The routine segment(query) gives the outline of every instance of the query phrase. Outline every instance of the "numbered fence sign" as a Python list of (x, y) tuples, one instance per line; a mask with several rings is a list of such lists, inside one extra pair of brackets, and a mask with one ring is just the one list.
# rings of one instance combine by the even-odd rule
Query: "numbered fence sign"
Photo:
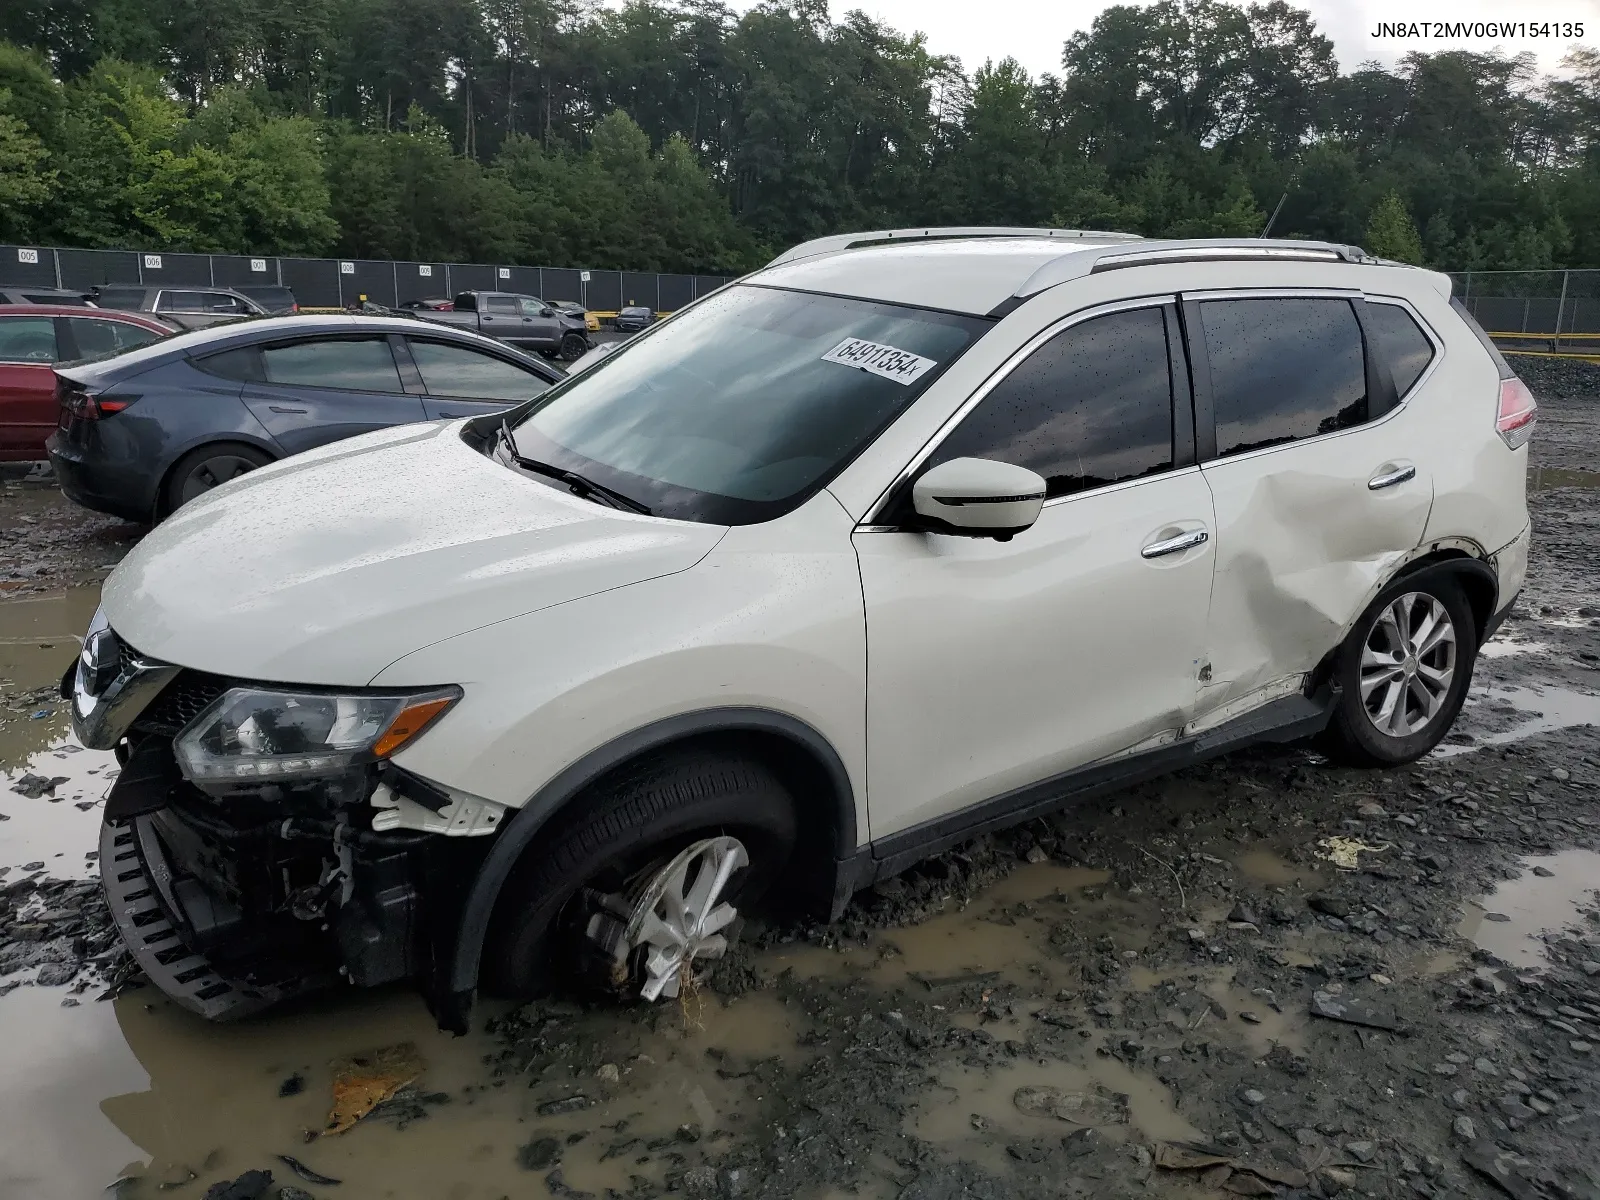
[(591, 281), (591, 273), (588, 271), (580, 271), (580, 282), (587, 283)]
[(339, 269), (341, 274), (352, 275), (355, 273), (355, 266), (354, 262), (341, 261)]
[(267, 272), (267, 260), (263, 258), (252, 258), (250, 261), (250, 268), (252, 272), (263, 273)]
[(31, 248), (19, 248), (17, 252), (19, 263), (32, 264), (37, 264), (39, 261), (39, 250)]
[(158, 270), (162, 268), (162, 256), (158, 254), (145, 254), (143, 257), (143, 264), (146, 269), (153, 269)]
[(431, 265), (425, 264), (419, 264), (418, 271), (419, 276), (424, 277), (432, 277), (432, 269)]
[(498, 278), (502, 280), (509, 280), (511, 277), (511, 272), (510, 268), (502, 267), (498, 269)]

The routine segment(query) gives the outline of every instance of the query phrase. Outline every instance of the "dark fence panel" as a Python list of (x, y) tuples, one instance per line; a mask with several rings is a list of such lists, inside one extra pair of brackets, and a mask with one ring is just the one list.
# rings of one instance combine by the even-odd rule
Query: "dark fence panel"
[(497, 290), (501, 282), (497, 277), (497, 269), (492, 266), (477, 264), (450, 264), (447, 269), (447, 283), (444, 289), (438, 294), (452, 297), (462, 291), (475, 290)]
[(437, 298), (446, 296), (447, 278), (444, 264), (400, 261), (394, 264), (394, 277), (397, 294), (396, 303), (402, 303), (408, 300), (424, 298)]
[(25, 247), (10, 245), (0, 245), (0, 283), (18, 285), (41, 286), (55, 286), (55, 260), (51, 250), (34, 247)]
[(395, 294), (396, 266), (392, 261), (372, 260), (340, 260), (339, 266), (342, 303), (347, 305), (358, 301), (363, 294), (371, 301), (380, 305), (393, 306), (397, 303)]
[(719, 276), (697, 275), (695, 278), (696, 296), (702, 296), (722, 286), (724, 279)]
[(137, 253), (125, 251), (63, 249), (58, 251), (63, 286), (86, 289), (105, 284), (139, 284), (140, 278)]
[(589, 310), (604, 312), (615, 312), (621, 307), (622, 287), (622, 275), (621, 271), (603, 270), (590, 271), (591, 279), (585, 286), (585, 304)]
[(282, 283), (293, 291), (297, 303), (303, 307), (331, 308), (341, 306), (338, 264), (333, 260), (286, 258), (280, 261)]
[(658, 277), (655, 273), (629, 272), (622, 273), (622, 306), (645, 306), (654, 310), (660, 307), (658, 300)]
[(492, 290), (504, 291), (539, 296), (541, 287), (540, 270), (536, 267), (510, 267), (509, 278), (502, 278)]
[(580, 271), (573, 269), (542, 268), (540, 272), (542, 279), (542, 297), (549, 300), (557, 300), (583, 303), (583, 288)]
[(228, 287), (236, 287), (242, 285), (275, 285), (279, 283), (278, 260), (271, 258), (217, 255), (212, 257), (212, 269), (215, 284)]
[(148, 286), (209, 286), (213, 283), (210, 255), (164, 252), (159, 254), (141, 253), (139, 257), (142, 273), (142, 281)]
[(1562, 332), (1600, 334), (1600, 299), (1596, 299), (1584, 297), (1569, 301), (1569, 311), (1562, 324)]
[(672, 312), (685, 306), (693, 300), (695, 280), (693, 276), (685, 275), (661, 274), (658, 278), (658, 292), (657, 309), (663, 312)]

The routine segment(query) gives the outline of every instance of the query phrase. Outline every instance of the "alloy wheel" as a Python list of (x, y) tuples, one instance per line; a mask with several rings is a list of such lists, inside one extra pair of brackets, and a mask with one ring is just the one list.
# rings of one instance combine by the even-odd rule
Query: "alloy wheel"
[(181, 493), (181, 499), (184, 504), (214, 488), (254, 469), (259, 464), (243, 456), (224, 454), (201, 462), (185, 478)]
[(1377, 732), (1392, 738), (1406, 738), (1425, 729), (1439, 714), (1450, 691), (1457, 664), (1457, 632), (1447, 609), (1435, 596), (1419, 591), (1398, 596), (1377, 615), (1362, 646), (1360, 669), (1360, 694), (1364, 711)]

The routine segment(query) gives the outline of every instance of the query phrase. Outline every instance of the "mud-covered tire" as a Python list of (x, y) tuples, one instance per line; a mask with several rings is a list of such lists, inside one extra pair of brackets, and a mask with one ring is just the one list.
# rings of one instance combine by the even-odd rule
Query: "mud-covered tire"
[(727, 834), (741, 839), (750, 863), (735, 876), (725, 896), (743, 912), (784, 871), (797, 839), (793, 797), (760, 760), (738, 753), (709, 755), (693, 751), (669, 753), (626, 771), (573, 801), (517, 863), (498, 898), (486, 942), (481, 975), (487, 991), (515, 999), (544, 993), (552, 981), (575, 983), (581, 967), (581, 933), (570, 907), (582, 887), (612, 892), (645, 867), (664, 861), (701, 838)]
[[(1366, 610), (1341, 647), (1335, 668), (1340, 697), (1318, 747), (1334, 761), (1353, 766), (1390, 767), (1416, 761), (1434, 749), (1450, 730), (1464, 702), (1476, 661), (1479, 635), (1473, 610), (1460, 586), (1448, 571), (1432, 570), (1398, 580), (1383, 591)], [(1447, 615), (1453, 629), (1455, 647), (1449, 685), (1439, 690), (1436, 708), (1424, 719), (1419, 709), (1416, 719), (1424, 723), (1408, 732), (1391, 732), (1380, 728), (1381, 718), (1371, 710), (1383, 708), (1377, 687), (1363, 694), (1364, 669), (1368, 680), (1379, 676), (1388, 638), (1380, 628), (1398, 601), (1415, 597), (1407, 607), (1413, 612), (1427, 614), (1430, 603)], [(1431, 664), (1424, 658), (1424, 664), (1437, 671), (1437, 659)], [(1370, 646), (1374, 653), (1363, 658)]]
[(588, 350), (588, 341), (584, 335), (573, 332), (565, 335), (562, 339), (559, 346), (558, 355), (561, 360), (567, 362), (572, 362), (582, 357)]

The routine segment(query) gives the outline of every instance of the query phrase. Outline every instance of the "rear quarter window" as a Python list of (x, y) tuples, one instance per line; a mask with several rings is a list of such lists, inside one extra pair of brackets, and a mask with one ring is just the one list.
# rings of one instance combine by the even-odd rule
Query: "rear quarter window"
[(1462, 320), (1495, 362), (1501, 379), (1514, 378), (1515, 373), (1499, 349), (1458, 297), (1452, 297), (1450, 303), (1452, 308)]
[(1366, 311), (1377, 342), (1377, 350), (1390, 367), (1397, 395), (1404, 397), (1433, 360), (1435, 350), (1432, 342), (1409, 312), (1399, 305), (1369, 300)]

